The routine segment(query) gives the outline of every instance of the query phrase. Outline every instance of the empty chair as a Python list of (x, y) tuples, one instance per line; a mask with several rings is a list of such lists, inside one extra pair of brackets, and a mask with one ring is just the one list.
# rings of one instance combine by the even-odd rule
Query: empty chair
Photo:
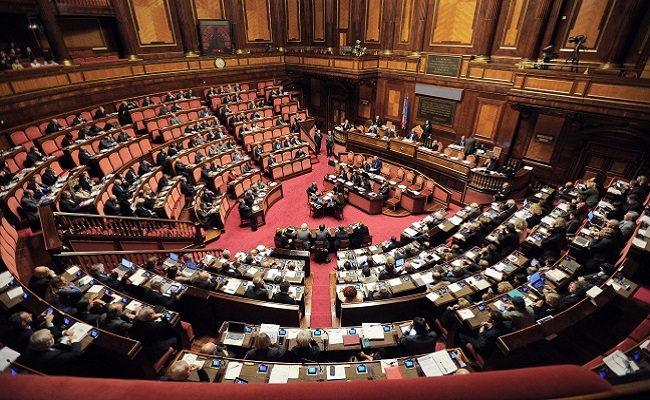
[(399, 207), (401, 203), (402, 191), (400, 188), (396, 189), (394, 195), (386, 201), (386, 206), (394, 211), (396, 211), (397, 207)]

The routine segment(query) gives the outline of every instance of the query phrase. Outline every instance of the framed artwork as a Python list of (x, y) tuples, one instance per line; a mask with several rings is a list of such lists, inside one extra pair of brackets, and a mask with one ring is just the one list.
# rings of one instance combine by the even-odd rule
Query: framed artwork
[(233, 49), (230, 20), (199, 20), (199, 35), (201, 42), (201, 47), (203, 55), (210, 56), (208, 55), (231, 54)]

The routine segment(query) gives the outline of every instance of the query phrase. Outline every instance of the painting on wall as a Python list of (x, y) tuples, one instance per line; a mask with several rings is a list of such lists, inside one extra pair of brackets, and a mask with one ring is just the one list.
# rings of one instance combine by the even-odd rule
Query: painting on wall
[(199, 34), (201, 39), (201, 43), (203, 55), (211, 55), (228, 54), (232, 53), (233, 44), (232, 46), (231, 26), (229, 20), (199, 20)]

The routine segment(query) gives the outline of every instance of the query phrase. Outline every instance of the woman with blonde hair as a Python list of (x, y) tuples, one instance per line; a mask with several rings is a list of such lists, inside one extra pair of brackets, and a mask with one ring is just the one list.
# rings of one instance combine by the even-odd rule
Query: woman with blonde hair
[(265, 361), (269, 361), (273, 362), (282, 361), (285, 353), (285, 350), (278, 346), (272, 343), (271, 338), (266, 333), (262, 332), (257, 335), (255, 339), (253, 348), (247, 352), (244, 358), (248, 360)]
[(45, 300), (54, 307), (66, 313), (70, 312), (82, 295), (81, 289), (73, 284), (68, 282), (63, 276), (55, 276), (51, 281), (46, 291)]

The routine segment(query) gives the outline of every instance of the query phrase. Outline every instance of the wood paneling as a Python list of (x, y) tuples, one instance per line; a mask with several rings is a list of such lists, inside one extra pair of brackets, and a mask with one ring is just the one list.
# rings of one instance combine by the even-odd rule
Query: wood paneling
[(500, 45), (501, 48), (516, 48), (519, 41), (520, 36), (524, 21), (524, 19), (530, 0), (510, 0), (507, 6), (507, 15), (501, 42)]
[(66, 45), (69, 49), (82, 48), (108, 48), (109, 46), (104, 35), (99, 19), (95, 18), (80, 18), (70, 19), (67, 18), (63, 19), (57, 19)]
[[(348, 29), (350, 20), (350, 0), (339, 0), (339, 20), (338, 25), (339, 29)], [(340, 43), (345, 43), (344, 41)]]
[(471, 46), (473, 38), (474, 28), (476, 21), (476, 14), (480, 6), (480, 0), (437, 0), (435, 5), (431, 19), (433, 21), (430, 39), (430, 45), (440, 45)]
[(388, 96), (386, 108), (386, 117), (395, 119), (399, 119), (400, 115), (402, 95), (400, 90), (396, 90), (388, 89)]
[(139, 0), (129, 2), (133, 16), (136, 22), (137, 33), (139, 42), (141, 46), (154, 45), (166, 45), (175, 44), (176, 41), (173, 30), (169, 5), (167, 0)]
[(313, 42), (325, 42), (325, 0), (313, 0)]
[[(531, 138), (526, 155), (526, 158), (536, 160), (545, 163), (550, 163), (552, 156), (563, 126), (565, 119), (561, 117), (540, 114), (537, 119), (532, 138)], [(538, 134), (554, 138), (549, 142), (537, 141), (535, 136)]]
[(310, 81), (310, 101), (311, 105), (317, 108), (320, 108), (321, 104), (321, 98), (320, 100), (321, 92), (321, 81), (317, 79), (311, 78)]
[(248, 43), (257, 42), (270, 42), (272, 38), (270, 22), (270, 5), (268, 0), (242, 0), (242, 4), (244, 9), (244, 15), (246, 26), (246, 38)]
[(402, 0), (401, 9), (400, 27), (399, 40), (400, 43), (408, 43), (410, 39), (411, 26), (413, 17), (414, 4), (415, 0)]
[(286, 8), (287, 34), (287, 42), (301, 42), (301, 4), (300, 0), (286, 0)]
[(476, 118), (473, 131), (477, 137), (493, 140), (499, 125), (503, 108), (505, 102), (488, 99), (479, 98), (476, 113), (475, 112)]
[(195, 7), (196, 19), (226, 19), (225, 10), (223, 3), (223, 0), (194, 0), (193, 2)]
[(590, 49), (597, 50), (603, 33), (607, 27), (613, 7), (617, 0), (583, 0), (579, 1), (575, 0), (569, 20), (569, 29), (565, 32), (563, 50), (572, 50), (573, 44), (569, 42), (569, 37), (579, 35), (587, 35), (587, 41), (583, 47)]
[(379, 42), (380, 38), (380, 29), (382, 9), (383, 0), (366, 0), (366, 15), (365, 38), (365, 42)]
[(65, 85), (70, 82), (65, 74), (58, 75), (46, 76), (38, 78), (21, 80), (22, 81), (15, 81), (11, 83), (15, 93), (31, 92), (57, 86)]

